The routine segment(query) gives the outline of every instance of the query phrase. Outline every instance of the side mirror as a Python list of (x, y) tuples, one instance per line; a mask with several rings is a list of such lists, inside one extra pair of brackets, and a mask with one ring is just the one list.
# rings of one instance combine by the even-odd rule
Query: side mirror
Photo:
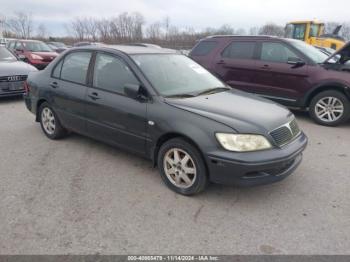
[(145, 101), (143, 100), (147, 100), (147, 97), (144, 93), (143, 89), (140, 84), (125, 84), (124, 87), (124, 93), (129, 97), (133, 99)]
[(304, 66), (306, 64), (305, 61), (302, 60), (298, 58), (288, 58), (287, 64), (292, 65), (294, 66), (291, 68), (295, 68)]
[(24, 50), (20, 48), (16, 48), (16, 51), (19, 52), (23, 52)]

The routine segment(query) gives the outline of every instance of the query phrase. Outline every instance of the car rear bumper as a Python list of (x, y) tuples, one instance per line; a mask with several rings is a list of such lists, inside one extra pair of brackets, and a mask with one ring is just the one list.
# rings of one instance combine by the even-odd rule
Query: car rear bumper
[(216, 152), (208, 154), (208, 165), (210, 177), (210, 180), (215, 183), (243, 186), (254, 186), (268, 184), (280, 181), (292, 174), (302, 161), (302, 153), (307, 145), (307, 137), (302, 133), (296, 140), (280, 149), (274, 149), (265, 151), (246, 153), (236, 153), (225, 151)]

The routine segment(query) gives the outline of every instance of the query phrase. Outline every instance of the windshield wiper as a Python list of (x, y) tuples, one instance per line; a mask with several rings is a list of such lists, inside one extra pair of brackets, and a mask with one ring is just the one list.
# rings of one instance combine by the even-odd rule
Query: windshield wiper
[(194, 97), (196, 96), (192, 94), (188, 94), (184, 93), (185, 94), (177, 94), (166, 96), (164, 97), (169, 98), (187, 98)]
[(203, 91), (195, 95), (198, 96), (209, 94), (212, 94), (220, 92), (223, 92), (231, 89), (232, 88), (224, 87), (214, 87), (216, 88), (211, 88)]

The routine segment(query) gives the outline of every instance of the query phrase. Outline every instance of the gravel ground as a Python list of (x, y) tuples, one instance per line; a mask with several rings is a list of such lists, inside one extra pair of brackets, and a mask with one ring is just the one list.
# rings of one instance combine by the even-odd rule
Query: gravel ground
[(195, 197), (183, 197), (172, 192), (164, 186), (158, 173), (148, 161), (79, 135), (72, 135), (62, 141), (51, 141), (44, 136), (38, 124), (34, 122), (34, 116), (27, 111), (21, 99), (1, 99), (0, 104), (0, 157), (0, 254), (148, 254), (350, 254), (350, 124), (337, 128), (329, 128), (316, 125), (303, 113), (297, 113), (299, 124), (309, 137), (309, 146), (305, 153), (303, 162), (294, 175), (277, 184), (246, 189), (217, 185), (211, 185), (206, 192)]

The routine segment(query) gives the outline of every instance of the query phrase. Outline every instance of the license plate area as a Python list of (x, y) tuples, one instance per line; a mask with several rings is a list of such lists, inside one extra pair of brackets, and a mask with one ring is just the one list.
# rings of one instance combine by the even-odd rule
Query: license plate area
[(13, 82), (11, 83), (10, 81), (9, 86), (9, 91), (17, 91), (24, 90), (23, 82)]

